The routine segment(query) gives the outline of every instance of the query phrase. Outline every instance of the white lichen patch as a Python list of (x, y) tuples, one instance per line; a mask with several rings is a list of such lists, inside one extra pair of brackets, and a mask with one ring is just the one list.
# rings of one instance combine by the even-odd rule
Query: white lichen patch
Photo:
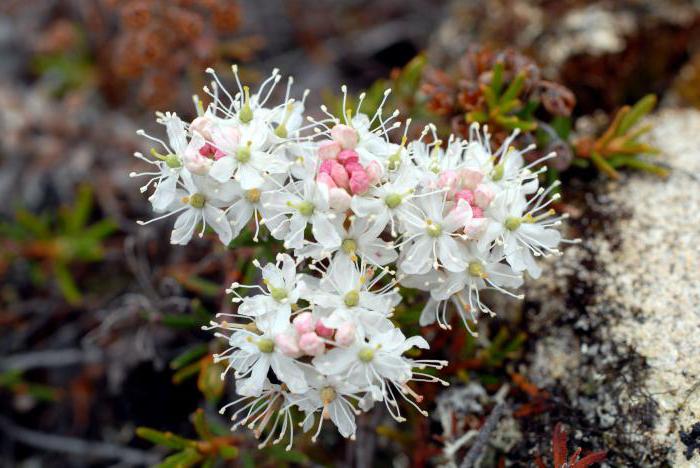
[(539, 302), (538, 306), (526, 311), (531, 332), (539, 337), (526, 372), (539, 387), (563, 389), (573, 407), (581, 411), (589, 428), (607, 432), (602, 441), (607, 447), (637, 461), (636, 466), (658, 466), (661, 462), (676, 467), (700, 467), (700, 454), (687, 461), (679, 434), (700, 420), (700, 111), (667, 110), (655, 115), (650, 122), (655, 127), (648, 140), (663, 151), (658, 158), (673, 169), (667, 179), (640, 173), (628, 173), (624, 180), (599, 187), (596, 193), (587, 195), (588, 214), (577, 221), (586, 232), (583, 242), (565, 249), (563, 257), (548, 263), (542, 278), (527, 285), (528, 297)]
[(613, 339), (626, 343), (647, 360), (650, 372), (644, 381), (638, 382), (657, 403), (659, 416), (655, 426), (655, 439), (674, 448), (669, 462), (674, 466), (699, 466), (700, 456), (696, 454), (690, 462), (682, 455), (683, 447), (678, 437), (678, 431), (700, 421), (700, 363), (700, 178), (700, 113), (693, 111), (665, 111), (655, 118), (650, 141), (664, 152), (661, 158), (673, 168), (669, 179), (663, 180), (649, 176), (634, 176), (610, 192), (611, 202), (630, 212), (630, 216), (616, 223), (621, 243), (605, 263), (605, 287), (599, 301), (623, 304), (621, 318), (611, 329)]

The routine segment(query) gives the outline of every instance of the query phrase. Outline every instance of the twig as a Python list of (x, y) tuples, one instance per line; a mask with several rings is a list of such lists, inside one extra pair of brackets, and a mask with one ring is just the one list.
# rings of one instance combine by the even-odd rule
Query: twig
[(0, 359), (0, 370), (6, 370), (10, 369), (23, 370), (35, 368), (58, 367), (95, 362), (99, 362), (102, 358), (102, 353), (96, 350), (68, 349), (62, 350), (49, 350), (23, 353), (13, 355)]
[(84, 458), (117, 459), (127, 464), (136, 465), (151, 465), (157, 463), (160, 459), (159, 455), (110, 443), (91, 441), (75, 438), (55, 435), (24, 428), (16, 425), (7, 418), (0, 416), (0, 429), (10, 439), (39, 449), (72, 454)]
[(503, 414), (506, 408), (506, 402), (501, 402), (496, 405), (482, 427), (474, 443), (466, 455), (459, 468), (469, 468), (473, 467), (481, 455), (492, 433), (495, 429)]

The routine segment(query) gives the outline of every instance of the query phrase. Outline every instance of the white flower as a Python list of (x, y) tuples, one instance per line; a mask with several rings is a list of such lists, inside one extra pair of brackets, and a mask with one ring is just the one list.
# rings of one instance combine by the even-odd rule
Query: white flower
[(347, 230), (339, 223), (333, 224), (340, 237), (340, 243), (327, 248), (319, 244), (311, 244), (295, 251), (295, 255), (301, 258), (310, 257), (318, 260), (334, 254), (345, 257), (354, 262), (360, 259), (368, 263), (379, 266), (383, 266), (395, 261), (398, 256), (393, 245), (379, 238), (384, 229), (384, 225), (371, 221), (367, 218), (351, 217), (351, 224)]
[(263, 185), (265, 173), (284, 173), (287, 169), (287, 163), (275, 154), (266, 144), (269, 134), (268, 125), (264, 122), (252, 122), (248, 125), (239, 126), (227, 125), (217, 125), (212, 130), (213, 146), (224, 154), (211, 165), (208, 173), (211, 177), (220, 182), (224, 182), (234, 177), (245, 191)]
[(231, 184), (219, 184), (205, 177), (195, 176), (183, 171), (181, 179), (184, 189), (177, 189), (175, 199), (167, 209), (168, 213), (147, 222), (138, 222), (143, 225), (177, 214), (179, 215), (175, 222), (171, 237), (171, 243), (183, 245), (188, 243), (193, 235), (198, 224), (202, 223), (202, 228), (200, 232), (200, 238), (204, 233), (206, 227), (211, 226), (218, 235), (222, 243), (227, 244), (232, 240), (232, 231), (224, 212), (220, 207), (225, 206), (227, 202), (231, 200), (233, 196)]
[(372, 271), (364, 266), (360, 269), (346, 257), (336, 255), (326, 273), (318, 284), (318, 288), (307, 294), (305, 298), (316, 306), (315, 311), (323, 317), (323, 324), (330, 328), (337, 328), (348, 322), (354, 323), (360, 333), (372, 334), (386, 331), (394, 327), (388, 319), (395, 305), (400, 301), (400, 297), (394, 289), (394, 281), (375, 291), (371, 290), (386, 274), (385, 269), (372, 278)]
[[(309, 223), (312, 228), (312, 233), (317, 242), (326, 247), (330, 248), (340, 242), (340, 238), (332, 222), (335, 216), (329, 209), (328, 192), (325, 186), (312, 180), (296, 183), (291, 183), (283, 189), (263, 194), (263, 206), (272, 210), (277, 213), (274, 219), (263, 219), (274, 237), (278, 239), (284, 239), (285, 248), (301, 248), (304, 244), (304, 231)], [(290, 216), (279, 221), (280, 216)]]
[[(270, 443), (275, 444), (280, 442), (287, 434), (289, 435), (286, 450), (291, 450), (294, 437), (294, 424), (291, 408), (295, 405), (292, 399), (294, 395), (283, 389), (281, 385), (271, 384), (266, 378), (262, 390), (258, 395), (244, 396), (229, 403), (220, 409), (220, 414), (224, 414), (229, 407), (238, 407), (230, 418), (233, 424), (230, 430), (234, 431), (241, 425), (248, 425), (254, 432), (257, 439), (265, 432), (269, 433), (257, 448), (261, 448)], [(276, 434), (277, 438), (273, 439)]]
[(324, 376), (311, 367), (307, 373), (310, 389), (305, 393), (291, 398), (306, 414), (302, 424), (305, 432), (312, 428), (316, 413), (320, 413), (317, 429), (312, 439), (314, 442), (320, 433), (324, 420), (329, 419), (335, 425), (342, 436), (348, 438), (354, 438), (356, 430), (355, 415), (360, 413), (355, 408), (352, 400), (357, 401), (361, 398), (357, 394), (362, 390), (352, 383), (334, 376)]
[(426, 361), (411, 361), (401, 355), (412, 347), (427, 349), (429, 344), (421, 337), (416, 336), (406, 339), (399, 329), (393, 328), (385, 332), (374, 335), (367, 340), (359, 339), (351, 346), (344, 348), (335, 348), (321, 356), (314, 358), (313, 363), (321, 373), (331, 376), (337, 376), (339, 379), (352, 382), (362, 388), (368, 388), (374, 401), (383, 401), (392, 416), (398, 421), (405, 421), (400, 413), (397, 401), (397, 394), (414, 406), (425, 415), (428, 414), (416, 406), (414, 402), (407, 398), (405, 394), (410, 394), (419, 401), (423, 398), (412, 392), (406, 384), (413, 378), (413, 367), (431, 365), (442, 367), (443, 363), (434, 363)]
[(297, 393), (305, 391), (307, 386), (304, 374), (298, 362), (293, 358), (283, 353), (276, 343), (277, 337), (294, 332), (289, 320), (290, 316), (284, 309), (280, 309), (274, 314), (266, 314), (256, 317), (255, 324), (260, 334), (241, 328), (235, 328), (229, 339), (230, 348), (225, 352), (215, 356), (216, 361), (227, 360), (230, 367), (236, 370), (237, 386), (237, 392), (242, 395), (251, 396), (259, 395), (263, 389), (269, 369), (272, 369), (278, 379), (287, 385), (291, 392)]
[(238, 236), (243, 228), (253, 219), (255, 223), (255, 230), (253, 234), (253, 240), (257, 242), (260, 228), (259, 218), (266, 219), (270, 219), (277, 213), (263, 205), (262, 200), (262, 194), (276, 190), (280, 184), (278, 176), (269, 176), (261, 185), (246, 189), (242, 189), (239, 183), (234, 182), (234, 192), (237, 200), (226, 209), (227, 216), (230, 221), (234, 238)]
[(540, 189), (535, 196), (528, 201), (519, 189), (509, 189), (496, 196), (490, 205), (486, 213), (489, 223), (478, 244), (479, 249), (483, 251), (489, 248), (494, 241), (502, 245), (506, 260), (516, 272), (526, 271), (534, 278), (538, 278), (541, 273), (541, 268), (533, 257), (560, 253), (556, 248), (562, 239), (559, 231), (552, 228), (559, 225), (561, 217), (552, 217), (555, 211), (551, 210), (540, 213), (547, 205), (558, 198), (557, 193), (547, 201), (546, 197), (553, 187), (547, 190)]
[(428, 272), (431, 268), (438, 269), (442, 267), (450, 271), (461, 271), (466, 265), (463, 253), (463, 247), (456, 239), (462, 234), (455, 234), (462, 231), (465, 225), (472, 215), (469, 205), (461, 201), (453, 208), (446, 213), (446, 194), (442, 192), (434, 192), (423, 195), (417, 199), (417, 203), (421, 210), (419, 216), (407, 216), (405, 220), (406, 231), (400, 266), (401, 271), (408, 274), (420, 274)]
[(391, 178), (380, 185), (372, 188), (362, 196), (354, 196), (351, 202), (352, 211), (360, 218), (372, 217), (374, 223), (383, 227), (389, 222), (392, 236), (397, 236), (397, 225), (401, 230), (403, 225), (401, 221), (410, 216), (416, 217), (418, 211), (415, 206), (410, 203), (420, 179), (420, 172), (408, 161), (404, 161), (395, 172), (391, 173)]
[[(295, 260), (287, 254), (278, 254), (276, 263), (269, 263), (261, 268), (257, 260), (253, 261), (254, 265), (261, 269), (265, 289), (258, 286), (243, 286), (238, 283), (232, 284), (229, 292), (235, 294), (234, 302), (241, 302), (237, 313), (247, 316), (256, 317), (270, 313), (291, 315), (291, 305), (296, 304), (300, 296)], [(261, 294), (242, 297), (234, 290), (243, 287), (251, 289), (255, 288), (260, 289)]]
[(158, 114), (158, 122), (165, 126), (169, 142), (169, 146), (162, 141), (148, 135), (142, 131), (137, 132), (162, 145), (168, 154), (163, 155), (153, 148), (150, 152), (157, 160), (146, 159), (141, 153), (135, 153), (136, 157), (156, 167), (157, 172), (131, 173), (130, 177), (149, 176), (153, 177), (140, 189), (143, 193), (152, 183), (156, 187), (154, 193), (148, 198), (156, 212), (164, 212), (175, 198), (177, 186), (181, 172), (185, 170), (183, 160), (188, 147), (187, 134), (184, 123), (173, 113)]
[(467, 321), (467, 313), (472, 322), (477, 323), (477, 312), (495, 315), (491, 309), (481, 301), (480, 291), (490, 288), (519, 299), (523, 299), (504, 288), (517, 288), (523, 283), (522, 275), (513, 271), (509, 265), (502, 263), (503, 257), (502, 250), (497, 248), (490, 252), (484, 253), (477, 250), (474, 246), (470, 246), (466, 252), (465, 258), (468, 266), (461, 272), (440, 272), (432, 271), (423, 275), (408, 276), (402, 279), (401, 283), (405, 286), (430, 291), (431, 298), (423, 309), (419, 322), (422, 326), (433, 324), (436, 320), (441, 328), (451, 329), (446, 317), (448, 300), (454, 305), (465, 327), (471, 334), (476, 335)]

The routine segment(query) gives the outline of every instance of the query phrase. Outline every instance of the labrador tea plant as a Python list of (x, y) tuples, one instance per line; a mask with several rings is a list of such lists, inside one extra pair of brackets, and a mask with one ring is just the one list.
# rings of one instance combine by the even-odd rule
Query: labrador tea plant
[[(514, 148), (517, 129), (497, 148), (492, 148), (488, 128), (473, 123), (467, 140), (454, 137), (442, 142), (429, 124), (414, 142), (407, 139), (409, 123), (398, 123), (398, 110), (386, 116), (383, 109), (389, 90), (373, 116), (362, 113), (363, 93), (353, 112), (344, 86), (341, 115), (333, 115), (322, 105), (319, 120), (305, 114), (306, 90), (299, 101), (291, 97), (293, 80), (289, 77), (283, 102), (271, 103), (271, 96), (282, 77), (276, 69), (254, 93), (240, 83), (236, 66), (232, 67), (238, 89), (229, 93), (211, 68), (212, 83), (204, 89), (212, 101), (205, 109), (201, 100), (195, 97), (198, 116), (188, 124), (172, 113), (158, 113), (158, 122), (166, 128), (167, 141), (139, 132), (157, 144), (149, 158), (137, 152), (136, 157), (152, 165), (153, 172), (131, 174), (150, 177), (141, 192), (152, 190), (149, 200), (158, 216), (142, 224), (174, 216), (171, 243), (184, 245), (210, 228), (226, 246), (244, 229), (253, 229), (256, 242), (262, 229), (281, 242), (288, 253), (278, 255), (275, 263), (255, 264), (261, 271), (262, 285), (232, 284), (228, 290), (238, 307), (235, 314), (221, 314), (207, 328), (229, 344), (226, 350), (213, 357), (227, 366), (222, 378), (233, 373), (240, 398), (222, 407), (221, 413), (231, 410), (232, 429), (245, 424), (262, 440), (260, 446), (285, 440), (292, 445), (296, 425), (318, 437), (328, 419), (344, 437), (355, 438), (355, 417), (381, 401), (396, 421), (404, 420), (400, 407), (402, 400), (426, 414), (418, 405), (423, 397), (410, 388), (411, 382), (433, 382), (448, 385), (429, 369), (441, 369), (447, 362), (407, 357), (412, 348), (428, 349), (429, 345), (421, 336), (406, 337), (390, 319), (401, 299), (398, 284), (430, 292), (419, 322), (450, 329), (448, 314), (455, 312), (473, 336), (479, 314), (495, 315), (481, 299), (481, 291), (492, 288), (513, 297), (525, 274), (540, 276), (536, 257), (559, 253), (561, 218), (549, 206), (559, 195), (539, 186), (540, 161), (526, 165), (522, 154), (535, 148)], [(396, 144), (389, 135), (403, 127)], [(304, 414), (300, 425), (293, 415), (298, 411)]]

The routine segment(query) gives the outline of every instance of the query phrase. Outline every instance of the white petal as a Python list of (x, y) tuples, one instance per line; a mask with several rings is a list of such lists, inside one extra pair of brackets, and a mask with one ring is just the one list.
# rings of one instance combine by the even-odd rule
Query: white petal
[(278, 353), (274, 353), (271, 358), (271, 366), (277, 377), (288, 386), (291, 392), (296, 393), (305, 392), (308, 388), (304, 373), (299, 367), (294, 359), (288, 357)]
[(338, 429), (338, 430), (343, 437), (349, 437), (355, 433), (356, 429), (354, 414), (350, 408), (344, 405), (350, 405), (337, 398), (328, 405), (328, 411), (331, 419)]
[(153, 209), (157, 212), (164, 212), (175, 198), (177, 183), (179, 177), (176, 173), (163, 178), (158, 184), (153, 194), (149, 197), (149, 201), (152, 203)]
[(270, 367), (270, 360), (265, 356), (261, 356), (253, 367), (250, 377), (238, 381), (236, 387), (237, 393), (244, 396), (258, 396), (262, 390)]
[(213, 228), (218, 235), (220, 240), (224, 245), (228, 245), (231, 241), (233, 236), (231, 226), (224, 211), (208, 204), (206, 204), (203, 210), (206, 223)]
[(314, 213), (311, 219), (313, 224), (312, 227), (312, 232), (316, 240), (325, 247), (330, 249), (332, 248), (336, 248), (340, 245), (342, 240), (334, 226), (326, 214), (320, 214)]
[(187, 209), (183, 214), (179, 215), (174, 225), (170, 241), (173, 244), (185, 245), (190, 241), (200, 217), (200, 213), (199, 210), (193, 209)]

